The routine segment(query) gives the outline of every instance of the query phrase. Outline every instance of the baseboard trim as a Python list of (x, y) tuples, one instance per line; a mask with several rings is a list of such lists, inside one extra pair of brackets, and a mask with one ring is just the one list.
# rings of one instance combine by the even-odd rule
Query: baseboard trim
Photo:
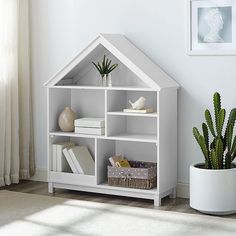
[(189, 184), (187, 183), (178, 183), (177, 186), (177, 197), (184, 198), (189, 198)]
[[(43, 168), (37, 168), (35, 174), (31, 179), (33, 181), (47, 182), (48, 178), (47, 169)], [(189, 184), (187, 183), (178, 183), (177, 186), (177, 197), (184, 198), (189, 198)]]
[(33, 181), (48, 182), (48, 176), (47, 169), (45, 168), (36, 168), (35, 175), (29, 179)]

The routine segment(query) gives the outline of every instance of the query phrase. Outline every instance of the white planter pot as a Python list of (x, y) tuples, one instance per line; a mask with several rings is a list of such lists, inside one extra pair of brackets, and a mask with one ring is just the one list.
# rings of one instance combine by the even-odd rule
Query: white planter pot
[(195, 209), (201, 212), (209, 214), (220, 215), (224, 215), (231, 214), (236, 212), (236, 168), (219, 170), (213, 170), (200, 168), (203, 164), (190, 165), (190, 206)]

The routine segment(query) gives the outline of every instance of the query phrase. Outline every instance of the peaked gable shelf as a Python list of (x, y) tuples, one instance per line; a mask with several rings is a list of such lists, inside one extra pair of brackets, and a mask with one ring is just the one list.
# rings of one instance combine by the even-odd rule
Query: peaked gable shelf
[[(49, 192), (53, 192), (55, 188), (62, 188), (132, 197), (140, 198), (153, 199), (156, 206), (161, 205), (161, 198), (168, 196), (175, 197), (175, 192), (177, 180), (177, 90), (179, 85), (129, 41), (124, 35), (112, 34), (101, 34), (90, 42), (88, 46), (69, 63), (44, 84), (47, 88), (48, 114), (47, 128), (48, 132), (48, 160)], [(109, 157), (118, 154), (124, 155), (129, 160), (151, 161), (157, 163), (157, 187), (150, 190), (135, 189), (115, 187), (107, 185), (107, 162)], [(72, 141), (79, 145), (86, 145), (95, 160), (95, 175), (85, 175), (54, 171), (52, 160), (52, 143)], [(77, 114), (77, 118), (88, 117), (105, 117), (105, 134), (101, 136), (80, 134), (72, 132), (61, 132), (58, 126), (58, 116), (66, 106), (70, 106)], [(92, 63), (101, 59), (105, 53), (113, 62), (119, 64), (118, 68), (112, 74), (114, 85), (110, 87), (97, 86), (97, 80), (99, 76)], [(123, 112), (123, 109), (129, 107), (129, 100), (136, 101), (141, 96), (147, 98), (147, 107), (153, 107), (156, 112), (144, 114)]]

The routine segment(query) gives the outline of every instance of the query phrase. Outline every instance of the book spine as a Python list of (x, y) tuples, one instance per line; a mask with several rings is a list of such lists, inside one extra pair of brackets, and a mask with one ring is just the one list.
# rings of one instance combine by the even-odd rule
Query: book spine
[(90, 128), (88, 127), (97, 128), (104, 128), (105, 126), (105, 121), (96, 121), (92, 122), (86, 121), (75, 121), (74, 125), (80, 127), (86, 127)]
[(56, 166), (57, 171), (62, 172), (63, 171), (62, 168), (62, 150), (63, 146), (59, 145), (57, 145), (57, 160), (56, 164), (57, 168)]
[(69, 153), (66, 147), (64, 150), (63, 148), (63, 154), (64, 154), (67, 161), (70, 167), (73, 172), (73, 173), (77, 173), (78, 174), (79, 173), (75, 166)]
[(54, 144), (52, 146), (52, 163), (51, 161), (52, 165), (52, 171), (57, 171), (57, 146), (58, 145)]
[(78, 171), (79, 174), (84, 174), (84, 172), (79, 163), (74, 154), (72, 150), (68, 150), (70, 156), (75, 166)]
[(89, 128), (79, 127), (75, 127), (75, 133), (88, 134), (100, 135), (104, 135), (105, 133), (105, 128)]

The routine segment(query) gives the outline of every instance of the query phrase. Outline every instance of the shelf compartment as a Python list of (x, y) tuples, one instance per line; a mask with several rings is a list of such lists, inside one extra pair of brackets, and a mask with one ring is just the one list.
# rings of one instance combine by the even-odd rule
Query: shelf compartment
[(60, 113), (64, 110), (66, 106), (71, 107), (76, 114), (76, 118), (91, 117), (98, 117), (100, 118), (105, 117), (105, 92), (100, 90), (82, 90), (60, 89), (50, 89), (49, 92), (49, 131), (59, 131), (60, 129), (58, 124), (58, 120)]
[(153, 142), (157, 142), (157, 121), (156, 117), (131, 116), (108, 116), (107, 119), (107, 135), (110, 139), (110, 137), (118, 139), (131, 140), (139, 140), (144, 142), (149, 141)]
[(107, 112), (107, 115), (120, 116), (134, 116), (149, 117), (157, 117), (157, 113), (156, 112), (152, 113), (137, 113), (139, 112), (135, 113), (127, 112), (119, 111), (115, 111), (113, 112)]
[(94, 186), (96, 183), (96, 177), (91, 175), (87, 175), (71, 173), (60, 172), (50, 171), (49, 174), (49, 178), (50, 182), (52, 182), (66, 184), (90, 186)]
[[(76, 145), (82, 146), (86, 146), (94, 161), (96, 167), (96, 156), (95, 143), (95, 139), (94, 139), (90, 137), (81, 137), (63, 136), (52, 135), (50, 138), (49, 152), (50, 154), (49, 170), (53, 172), (67, 174), (74, 174), (76, 173), (72, 173), (71, 167), (69, 171), (65, 172), (56, 172), (55, 170), (57, 169), (53, 168), (53, 161), (54, 163), (53, 156), (53, 149), (52, 145), (57, 143), (66, 142), (72, 142)], [(64, 153), (62, 158), (65, 158)], [(97, 175), (96, 174), (96, 172), (95, 172), (93, 176)]]
[(137, 161), (153, 162), (157, 163), (157, 147), (155, 143), (131, 142), (130, 140), (130, 142), (123, 140), (103, 140), (99, 139), (101, 140), (97, 140), (97, 167), (96, 165), (97, 171), (97, 184), (101, 184), (102, 183), (107, 182), (107, 167), (109, 163), (109, 157), (116, 155), (121, 155), (127, 158), (128, 160)]
[(97, 62), (102, 60), (104, 55), (110, 60), (112, 60), (112, 64), (117, 64), (119, 65), (116, 69), (112, 71), (113, 85), (116, 86), (128, 87), (130, 86), (143, 87), (147, 87), (147, 84), (132, 70), (128, 68), (128, 66), (121, 61), (112, 53), (105, 47), (103, 45), (99, 44), (91, 51), (89, 53), (83, 60), (72, 68), (61, 80), (57, 82), (57, 85), (61, 86), (65, 85), (70, 86), (96, 86), (101, 76), (95, 67), (91, 62)]
[[(133, 103), (134, 102), (140, 98), (142, 96), (146, 98), (145, 105), (145, 107), (153, 107), (155, 113), (157, 110), (157, 92), (151, 91), (115, 91), (110, 90), (112, 91), (108, 91), (107, 96), (107, 111), (110, 112), (124, 111), (122, 110), (131, 107), (130, 103), (129, 105), (129, 101), (130, 99)], [(150, 114), (152, 113), (147, 113)]]

